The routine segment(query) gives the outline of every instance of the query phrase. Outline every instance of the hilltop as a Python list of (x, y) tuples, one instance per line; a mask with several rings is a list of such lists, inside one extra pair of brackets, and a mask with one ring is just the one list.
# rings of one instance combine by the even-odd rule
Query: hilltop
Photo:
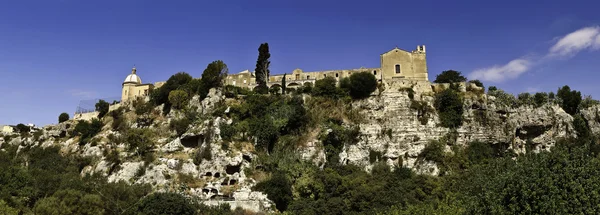
[[(520, 94), (516, 97), (492, 86), (486, 91), (482, 82), (451, 78), (443, 82), (443, 77), (453, 72), (444, 72), (434, 84), (427, 81), (406, 81), (377, 83), (368, 72), (335, 82), (332, 77), (291, 89), (279, 89), (264, 93), (234, 86), (218, 86), (203, 90), (201, 79), (194, 79), (183, 73), (174, 74), (165, 84), (148, 95), (113, 105), (101, 101), (92, 118), (75, 120), (71, 119), (33, 131), (19, 131), (13, 134), (4, 134), (0, 140), (5, 166), (3, 172), (20, 171), (22, 175), (4, 175), (1, 181), (12, 186), (3, 189), (2, 207), (26, 212), (33, 211), (43, 214), (61, 203), (66, 196), (86, 196), (89, 200), (73, 203), (78, 208), (84, 203), (100, 214), (133, 213), (131, 208), (155, 211), (175, 206), (160, 202), (167, 198), (196, 210), (227, 213), (227, 207), (215, 207), (225, 202), (239, 213), (268, 213), (278, 211), (313, 214), (392, 213), (400, 214), (423, 210), (448, 214), (488, 212), (498, 210), (506, 212), (526, 204), (537, 204), (535, 211), (552, 210), (537, 200), (503, 201), (499, 192), (488, 198), (475, 198), (477, 186), (488, 185), (490, 194), (507, 189), (512, 192), (527, 192), (527, 189), (498, 187), (489, 183), (507, 180), (502, 173), (513, 174), (523, 170), (518, 165), (533, 165), (531, 172), (545, 162), (560, 158), (564, 163), (563, 169), (541, 168), (551, 178), (567, 170), (592, 177), (599, 174), (586, 169), (598, 160), (590, 160), (583, 170), (570, 169), (570, 161), (578, 155), (598, 152), (595, 136), (600, 130), (600, 104), (590, 98), (582, 99), (580, 92), (563, 87), (556, 93)], [(126, 194), (119, 207), (114, 189), (123, 190)], [(524, 183), (536, 176), (522, 173)], [(23, 184), (9, 182), (15, 177), (22, 177)], [(23, 189), (34, 190), (33, 194), (16, 192)], [(509, 196), (531, 196), (527, 193), (515, 193)], [(500, 209), (485, 208), (491, 202)], [(598, 204), (600, 198), (585, 196)], [(492, 174), (490, 167), (503, 169)], [(46, 186), (35, 185), (47, 180)], [(355, 83), (366, 83), (358, 88)]]

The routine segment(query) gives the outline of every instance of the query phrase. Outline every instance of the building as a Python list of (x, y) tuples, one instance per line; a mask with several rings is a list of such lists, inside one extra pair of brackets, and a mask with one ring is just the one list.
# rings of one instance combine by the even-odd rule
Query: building
[[(414, 50), (409, 52), (398, 48), (397, 47), (380, 55), (380, 68), (363, 68), (343, 70), (333, 70), (310, 72), (305, 72), (300, 69), (294, 69), (291, 73), (286, 75), (286, 81), (287, 87), (293, 87), (302, 85), (308, 82), (314, 83), (317, 80), (327, 77), (333, 77), (337, 80), (349, 76), (353, 73), (366, 71), (371, 73), (376, 77), (379, 82), (391, 82), (395, 80), (403, 80), (428, 81), (428, 75), (426, 59), (426, 51), (424, 45), (420, 45)], [(254, 88), (256, 85), (255, 75), (247, 70), (235, 74), (229, 74), (225, 81), (225, 84), (241, 87)], [(268, 87), (281, 85), (283, 75), (273, 75), (268, 77)]]
[[(428, 81), (428, 75), (426, 59), (426, 51), (424, 45), (419, 45), (414, 51), (407, 51), (397, 48), (397, 47), (380, 55), (380, 67), (376, 68), (363, 68), (343, 70), (333, 70), (310, 72), (305, 72), (300, 69), (295, 69), (291, 73), (286, 75), (286, 83), (287, 87), (293, 87), (300, 86), (308, 82), (313, 83), (317, 80), (327, 77), (334, 77), (338, 82), (341, 78), (348, 77), (354, 73), (367, 71), (376, 76), (377, 80), (384, 83), (399, 80)], [(160, 82), (143, 84), (141, 78), (137, 74), (136, 68), (134, 66), (131, 73), (127, 76), (122, 84), (122, 93), (121, 102), (125, 102), (140, 97), (148, 96), (151, 91), (155, 88), (161, 87), (166, 82)], [(230, 85), (249, 88), (251, 89), (257, 86), (255, 73), (248, 70), (235, 74), (229, 74), (226, 78), (225, 85)], [(269, 75), (267, 84), (269, 87), (274, 86), (280, 86), (284, 75)]]

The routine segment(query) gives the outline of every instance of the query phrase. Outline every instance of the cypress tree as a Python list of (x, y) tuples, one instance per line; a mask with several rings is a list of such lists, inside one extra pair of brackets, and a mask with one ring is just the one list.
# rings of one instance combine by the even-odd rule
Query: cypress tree
[(286, 93), (286, 74), (284, 74), (282, 81), (282, 94), (285, 95)]
[(259, 55), (257, 60), (255, 72), (257, 85), (258, 84), (260, 88), (266, 88), (267, 84), (268, 77), (270, 73), (269, 68), (270, 62), (269, 60), (270, 56), (268, 43), (262, 43), (259, 48), (258, 51), (259, 51)]

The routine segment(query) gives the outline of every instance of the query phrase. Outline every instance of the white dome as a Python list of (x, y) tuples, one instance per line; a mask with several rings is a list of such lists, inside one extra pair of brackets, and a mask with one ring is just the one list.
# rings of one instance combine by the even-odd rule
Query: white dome
[(142, 82), (140, 77), (135, 74), (129, 74), (124, 81), (124, 83), (130, 83), (141, 84)]

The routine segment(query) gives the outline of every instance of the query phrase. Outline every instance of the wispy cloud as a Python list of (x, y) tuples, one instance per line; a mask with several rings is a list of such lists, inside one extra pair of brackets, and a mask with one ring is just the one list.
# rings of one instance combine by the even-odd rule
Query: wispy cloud
[(526, 59), (520, 58), (511, 61), (504, 65), (496, 65), (486, 68), (479, 69), (472, 72), (469, 76), (470, 79), (478, 79), (482, 81), (501, 82), (508, 79), (512, 79), (517, 77), (531, 68), (532, 63)]
[(549, 50), (547, 54), (543, 58), (536, 60), (522, 58), (518, 58), (511, 61), (504, 65), (495, 65), (490, 67), (478, 69), (475, 70), (469, 74), (469, 79), (478, 79), (482, 81), (497, 82), (502, 82), (508, 80), (517, 78), (524, 73), (529, 71), (534, 65), (541, 64), (549, 60), (559, 58), (566, 58), (574, 56), (579, 52), (586, 49), (593, 50), (600, 49), (600, 26), (592, 26), (579, 29), (562, 37), (557, 37), (553, 40), (556, 41)]
[(596, 49), (600, 48), (600, 26), (593, 26), (580, 29), (574, 32), (568, 34), (560, 39), (556, 44), (551, 47), (549, 51), (548, 56), (553, 57), (571, 57), (583, 50), (588, 49)]
[(74, 90), (69, 90), (69, 92), (68, 93), (75, 97), (76, 97), (84, 99), (90, 99), (95, 97), (96, 96), (96, 92), (91, 91), (87, 91), (83, 90), (73, 89)]

